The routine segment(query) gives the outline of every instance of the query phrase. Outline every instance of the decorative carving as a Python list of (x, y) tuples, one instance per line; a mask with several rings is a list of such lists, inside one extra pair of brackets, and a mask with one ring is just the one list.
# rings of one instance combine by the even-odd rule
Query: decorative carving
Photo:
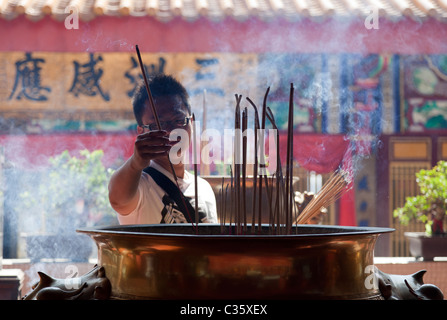
[(111, 286), (110, 282), (106, 277), (104, 268), (96, 265), (93, 269), (86, 274), (79, 277), (66, 279), (60, 279), (54, 278), (42, 272), (38, 272), (40, 279), (40, 281), (33, 286), (33, 290), (28, 294), (23, 297), (23, 300), (104, 300), (109, 299), (111, 292)]
[(423, 280), (423, 276), (426, 272), (426, 270), (422, 270), (410, 275), (397, 275), (385, 273), (377, 269), (378, 282), (380, 291), (385, 300), (443, 300), (444, 298), (442, 291), (434, 285), (430, 284), (424, 284)]

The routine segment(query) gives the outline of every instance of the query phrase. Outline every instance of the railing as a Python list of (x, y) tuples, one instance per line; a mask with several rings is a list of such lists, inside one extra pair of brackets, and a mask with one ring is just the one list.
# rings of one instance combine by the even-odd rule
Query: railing
[(412, 231), (425, 231), (425, 227), (423, 223), (415, 220), (409, 222), (407, 226), (402, 225), (397, 218), (393, 218), (393, 210), (404, 205), (406, 197), (414, 196), (419, 193), (419, 188), (417, 184), (415, 174), (422, 169), (430, 169), (430, 163), (426, 162), (391, 162), (389, 170), (389, 183), (390, 223), (390, 227), (396, 229), (391, 235), (391, 256), (410, 256), (408, 245), (408, 243), (404, 235), (405, 232)]

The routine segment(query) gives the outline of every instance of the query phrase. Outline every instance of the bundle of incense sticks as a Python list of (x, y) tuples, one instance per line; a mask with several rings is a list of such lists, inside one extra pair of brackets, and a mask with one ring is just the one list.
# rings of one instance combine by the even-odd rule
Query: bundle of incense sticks
[[(222, 205), (220, 213), (221, 226), (223, 232), (225, 221), (230, 220), (230, 226), (234, 224), (236, 233), (240, 234), (248, 232), (247, 224), (251, 219), (251, 233), (260, 233), (262, 229), (262, 213), (263, 209), (262, 200), (267, 197), (270, 233), (275, 234), (291, 233), (293, 219), (298, 211), (297, 207), (294, 201), (293, 180), (293, 83), (291, 86), (289, 103), (287, 161), (285, 178), (282, 171), (279, 150), (279, 135), (273, 114), (267, 104), (267, 99), (270, 88), (268, 88), (264, 96), (262, 109), (261, 122), (256, 104), (247, 97), (248, 101), (254, 110), (254, 148), (253, 187), (252, 216), (250, 220), (247, 214), (247, 196), (246, 192), (247, 166), (247, 134), (240, 135), (248, 128), (248, 111), (246, 107), (241, 111), (241, 95), (236, 95), (234, 153), (233, 165), (230, 169), (230, 182), (225, 188), (223, 179), (219, 195)], [(264, 150), (264, 138), (267, 118), (276, 131), (276, 158), (277, 167), (275, 172), (271, 173), (271, 179), (268, 175)]]
[[(268, 225), (270, 234), (292, 234), (293, 225), (306, 223), (316, 215), (320, 213), (322, 208), (326, 208), (341, 197), (349, 188), (351, 180), (347, 172), (342, 170), (336, 170), (300, 214), (295, 199), (295, 194), (293, 187), (293, 115), (294, 104), (293, 100), (294, 90), (293, 84), (290, 85), (290, 92), (287, 129), (287, 156), (284, 173), (281, 163), (279, 144), (279, 134), (273, 113), (267, 105), (267, 98), (270, 88), (265, 92), (260, 122), (258, 110), (255, 104), (250, 98), (246, 98), (254, 110), (254, 129), (255, 134), (254, 141), (255, 155), (253, 173), (253, 186), (252, 217), (248, 220), (247, 213), (246, 188), (247, 158), (247, 136), (239, 134), (247, 129), (248, 109), (244, 108), (241, 114), (241, 95), (236, 95), (235, 120), (234, 162), (230, 170), (230, 183), (225, 184), (223, 178), (219, 195), (222, 205), (219, 215), (222, 233), (226, 231), (225, 224), (229, 220), (229, 233), (233, 224), (236, 234), (244, 234), (248, 231), (247, 224), (251, 219), (251, 233), (262, 233), (262, 213), (263, 209), (268, 211)], [(268, 173), (266, 169), (264, 149), (264, 137), (266, 125), (267, 119), (275, 130), (276, 152), (276, 171)], [(261, 199), (267, 197), (267, 208), (263, 208)]]
[(319, 214), (322, 208), (326, 208), (337, 200), (347, 191), (352, 187), (351, 183), (352, 179), (346, 171), (339, 169), (333, 173), (320, 190), (310, 201), (296, 219), (296, 224), (304, 224), (311, 220), (315, 216)]

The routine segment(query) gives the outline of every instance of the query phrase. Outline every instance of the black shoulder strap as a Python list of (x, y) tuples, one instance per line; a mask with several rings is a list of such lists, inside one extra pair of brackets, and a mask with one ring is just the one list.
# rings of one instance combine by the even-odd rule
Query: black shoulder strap
[(150, 175), (154, 180), (171, 198), (171, 199), (175, 201), (179, 209), (184, 215), (187, 221), (191, 223), (191, 222), (195, 222), (195, 210), (190, 203), (179, 189), (170, 179), (160, 172), (152, 167), (146, 167), (143, 171)]

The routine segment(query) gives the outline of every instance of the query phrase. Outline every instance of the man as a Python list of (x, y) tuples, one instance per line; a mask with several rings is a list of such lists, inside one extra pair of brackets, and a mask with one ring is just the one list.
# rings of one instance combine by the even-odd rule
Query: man
[[(186, 89), (172, 76), (160, 74), (148, 79), (149, 85), (162, 130), (159, 130), (149, 100), (146, 88), (143, 81), (137, 88), (132, 100), (134, 114), (138, 125), (137, 130), (138, 135), (135, 142), (133, 154), (112, 176), (109, 183), (109, 198), (111, 205), (117, 213), (120, 224), (147, 224), (196, 222), (194, 200), (195, 198), (194, 176), (185, 170), (185, 165), (180, 161), (170, 161), (168, 155), (171, 148), (178, 141), (169, 141), (169, 133), (175, 129), (185, 130), (189, 139), (191, 135), (192, 123), (191, 110)], [(204, 179), (198, 177), (198, 194), (199, 222), (210, 223), (217, 223), (216, 202), (215, 196), (211, 187)], [(178, 182), (172, 173), (173, 168)]]

